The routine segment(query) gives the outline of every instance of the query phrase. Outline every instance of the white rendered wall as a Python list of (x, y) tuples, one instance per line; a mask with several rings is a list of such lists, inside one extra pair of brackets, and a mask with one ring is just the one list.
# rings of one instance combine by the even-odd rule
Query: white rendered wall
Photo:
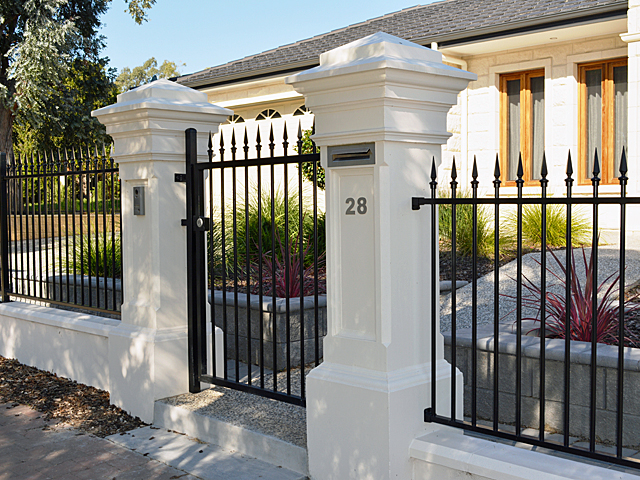
[(110, 383), (109, 366), (109, 335), (119, 327), (120, 321), (107, 319), (88, 314), (78, 313), (20, 302), (0, 303), (0, 355), (6, 358), (14, 358), (24, 364), (39, 368), (103, 390), (109, 390)]

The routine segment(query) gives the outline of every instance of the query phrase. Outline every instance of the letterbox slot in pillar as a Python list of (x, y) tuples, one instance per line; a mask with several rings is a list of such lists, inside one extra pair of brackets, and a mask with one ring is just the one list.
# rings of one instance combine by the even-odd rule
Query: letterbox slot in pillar
[(328, 167), (346, 167), (350, 166), (375, 165), (375, 143), (364, 143), (362, 144), (357, 144), (333, 146), (328, 147)]

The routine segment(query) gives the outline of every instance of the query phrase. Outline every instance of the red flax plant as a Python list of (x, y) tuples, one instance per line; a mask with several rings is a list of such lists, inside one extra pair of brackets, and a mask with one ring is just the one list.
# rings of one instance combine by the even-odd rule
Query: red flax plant
[[(282, 298), (293, 298), (303, 296), (313, 296), (315, 291), (315, 278), (318, 277), (318, 294), (326, 294), (326, 271), (324, 253), (318, 258), (317, 272), (314, 265), (304, 266), (305, 258), (309, 255), (313, 247), (312, 243), (308, 240), (300, 253), (300, 232), (294, 238), (289, 238), (286, 247), (276, 231), (276, 236), (279, 249), (279, 255), (269, 251), (263, 255), (262, 261), (263, 295), (267, 296), (272, 295), (275, 287), (275, 296)], [(252, 294), (258, 294), (258, 285), (254, 285)], [(257, 267), (253, 266), (257, 278)]]
[[(593, 254), (587, 259), (583, 246), (582, 255), (586, 276), (586, 280), (583, 287), (579, 279), (574, 251), (571, 250), (572, 263), (570, 268), (571, 280), (571, 289), (569, 309), (570, 333), (571, 340), (591, 342), (593, 330), (593, 294), (597, 295), (595, 320), (596, 324), (596, 342), (611, 345), (618, 345), (619, 337), (620, 306), (619, 301), (613, 297), (613, 293), (619, 290), (620, 275), (612, 274), (600, 283), (594, 293), (594, 261)], [(545, 292), (546, 314), (545, 337), (564, 339), (566, 334), (567, 306), (566, 290), (567, 270), (555, 253), (549, 250), (560, 270), (561, 275), (547, 267), (547, 271), (557, 279), (564, 293)], [(522, 307), (538, 310), (536, 316), (522, 319), (540, 322), (540, 309), (542, 294), (541, 287), (524, 277), (523, 287), (529, 291), (522, 297)], [(625, 326), (624, 342), (626, 346), (640, 346), (640, 340)], [(624, 302), (626, 313), (640, 310), (640, 305), (630, 303), (635, 297)], [(531, 331), (541, 331), (539, 327)], [(611, 281), (610, 286), (606, 286)]]

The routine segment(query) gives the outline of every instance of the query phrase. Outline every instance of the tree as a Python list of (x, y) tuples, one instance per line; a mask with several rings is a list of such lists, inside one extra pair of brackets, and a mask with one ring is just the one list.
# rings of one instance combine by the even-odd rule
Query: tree
[(79, 144), (101, 144), (110, 140), (103, 125), (95, 118), (91, 117), (91, 111), (116, 102), (117, 88), (115, 84), (115, 69), (107, 69), (107, 59), (103, 58), (94, 61), (84, 58), (76, 58), (71, 61), (63, 78), (54, 95), (48, 95), (44, 102), (44, 114), (36, 126), (22, 112), (18, 112), (14, 124), (13, 139), (14, 147), (19, 155), (23, 155), (38, 151), (53, 150)]
[[(68, 77), (69, 72), (83, 67), (73, 62), (79, 58), (94, 65), (100, 65), (99, 52), (104, 40), (97, 35), (101, 15), (105, 13), (111, 0), (0, 0), (0, 151), (13, 155), (13, 128), (17, 115), (33, 126), (39, 126), (47, 119), (51, 119), (51, 112), (46, 101), (57, 96)], [(146, 12), (156, 0), (124, 0), (134, 20), (140, 23), (146, 19)]]
[(124, 67), (116, 80), (116, 84), (120, 92), (124, 92), (136, 87), (150, 82), (155, 75), (158, 78), (171, 78), (179, 75), (179, 68), (185, 64), (180, 65), (165, 59), (159, 69), (157, 68), (158, 64), (155, 58), (151, 57), (141, 66), (134, 67), (132, 71), (129, 67)]

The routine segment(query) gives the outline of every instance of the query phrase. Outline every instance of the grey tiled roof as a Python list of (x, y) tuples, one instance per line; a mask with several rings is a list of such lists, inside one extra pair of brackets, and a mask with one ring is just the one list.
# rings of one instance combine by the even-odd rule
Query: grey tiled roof
[(485, 34), (494, 35), (502, 31), (546, 25), (556, 22), (578, 21), (587, 16), (607, 15), (615, 11), (624, 11), (627, 7), (627, 0), (448, 0), (430, 4), (416, 6), (294, 43), (178, 78), (178, 82), (191, 86), (221, 82), (229, 79), (252, 76), (257, 74), (291, 70), (298, 67), (303, 68), (317, 63), (320, 54), (371, 34), (381, 31), (418, 43), (425, 44), (431, 41), (450, 42)]

